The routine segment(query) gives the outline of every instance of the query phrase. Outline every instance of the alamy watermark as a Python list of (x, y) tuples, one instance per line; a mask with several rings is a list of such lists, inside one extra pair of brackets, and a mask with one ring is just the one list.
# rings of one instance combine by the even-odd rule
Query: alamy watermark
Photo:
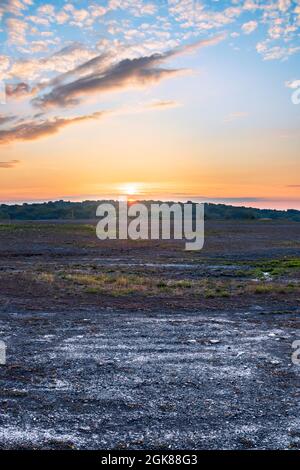
[(97, 209), (96, 215), (102, 219), (97, 223), (96, 231), (97, 237), (101, 240), (124, 240), (128, 239), (133, 240), (185, 240), (185, 250), (202, 250), (204, 243), (204, 204), (184, 203), (186, 204), (174, 203), (170, 204), (164, 203), (134, 203), (130, 204), (126, 201), (120, 201), (116, 203), (104, 202), (99, 205)]
[(0, 365), (5, 365), (6, 363), (6, 343), (4, 341), (0, 340)]
[(300, 340), (297, 340), (292, 343), (292, 348), (294, 351), (292, 354), (292, 363), (295, 365), (300, 365)]
[(291, 96), (291, 102), (295, 105), (299, 105), (300, 103), (300, 80), (298, 79), (296, 80), (291, 80), (287, 82), (286, 81), (286, 86), (294, 91), (292, 93)]
[(291, 100), (293, 104), (298, 105), (300, 104), (300, 85), (299, 88), (298, 88), (292, 93)]

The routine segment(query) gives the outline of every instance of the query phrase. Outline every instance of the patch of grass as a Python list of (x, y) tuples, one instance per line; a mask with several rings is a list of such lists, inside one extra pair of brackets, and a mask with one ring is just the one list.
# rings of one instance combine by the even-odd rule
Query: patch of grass
[(264, 273), (268, 273), (271, 277), (281, 276), (288, 273), (293, 270), (300, 270), (300, 258), (295, 258), (291, 259), (287, 259), (271, 260), (263, 261), (255, 263), (255, 267), (252, 272), (253, 275), (260, 279), (264, 278)]
[(226, 298), (231, 296), (230, 292), (225, 290), (221, 290), (219, 294), (220, 297)]
[(45, 272), (40, 272), (42, 273), (38, 273), (35, 278), (36, 280), (45, 283), (50, 284), (54, 283), (55, 279), (55, 278), (54, 274)]
[(206, 289), (204, 292), (204, 297), (208, 299), (211, 298), (215, 298), (216, 296), (216, 294), (214, 290), (210, 289)]
[(214, 285), (210, 281), (210, 286), (204, 288), (204, 297), (207, 298), (229, 298), (231, 295), (229, 288), (230, 287), (226, 284), (228, 283), (220, 283), (220, 281), (217, 281), (219, 282)]
[(119, 295), (128, 295), (135, 292), (143, 291), (146, 287), (148, 283), (144, 278), (134, 275), (118, 275), (110, 273), (92, 274), (82, 274), (74, 273), (72, 274), (63, 274), (63, 279), (69, 281), (73, 284), (83, 288), (85, 292), (94, 294), (99, 293), (106, 293), (114, 296)]
[(138, 294), (144, 296), (181, 296), (183, 299), (187, 294), (191, 298), (205, 298), (207, 299), (220, 298), (226, 299), (235, 296), (294, 294), (300, 293), (300, 287), (297, 281), (290, 282), (266, 280), (264, 277), (260, 281), (256, 281), (249, 279), (223, 279), (217, 278), (185, 279), (171, 279), (167, 276), (157, 276), (157, 273), (153, 272), (147, 274), (131, 272), (109, 268), (97, 273), (92, 264), (89, 268), (82, 266), (75, 270), (71, 271), (62, 271), (53, 273), (43, 272), (36, 272), (35, 279), (48, 284), (54, 283), (63, 289), (74, 290), (78, 290), (90, 294), (104, 294), (111, 295), (115, 297), (134, 294)]
[(168, 285), (165, 281), (159, 280), (156, 285), (156, 287), (160, 289), (164, 289), (168, 287)]
[(6, 223), (4, 224), (0, 223), (0, 232), (13, 232), (32, 231), (59, 232), (70, 232), (74, 233), (79, 232), (95, 232), (95, 225), (86, 224), (62, 223), (31, 223), (21, 222), (19, 223)]
[(249, 285), (247, 289), (246, 289), (248, 293), (252, 293), (261, 295), (262, 294), (288, 294), (293, 292), (297, 292), (298, 289), (299, 291), (299, 287), (300, 286), (275, 283), (261, 283), (263, 284)]
[(237, 277), (248, 277), (249, 275), (249, 271), (245, 270), (237, 270), (235, 274), (236, 274)]
[(178, 287), (186, 289), (191, 289), (193, 286), (192, 282), (188, 280), (179, 280), (181, 281), (177, 281), (177, 287)]
[(63, 274), (62, 277), (67, 280), (71, 281), (75, 284), (87, 286), (101, 283), (109, 282), (109, 276), (108, 276), (104, 274), (97, 275), (85, 274), (79, 274), (75, 273), (73, 274)]
[(89, 294), (98, 294), (102, 291), (98, 289), (100, 288), (94, 287), (89, 287), (85, 289), (85, 292)]
[(271, 285), (257, 285), (254, 289), (254, 293), (257, 294), (264, 294), (272, 292), (273, 289)]

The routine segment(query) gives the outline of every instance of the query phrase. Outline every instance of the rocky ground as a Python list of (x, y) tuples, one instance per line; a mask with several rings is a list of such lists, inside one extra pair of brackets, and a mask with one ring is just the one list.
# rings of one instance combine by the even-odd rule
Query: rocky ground
[(0, 226), (0, 338), (7, 344), (7, 364), (0, 366), (0, 448), (74, 449), (296, 449), (300, 447), (299, 386), (300, 366), (292, 363), (292, 342), (299, 339), (299, 241), (300, 224), (250, 223), (211, 223), (207, 225), (206, 247), (197, 254), (185, 253), (178, 244), (98, 244), (93, 228), (85, 224), (74, 225), (24, 224)]

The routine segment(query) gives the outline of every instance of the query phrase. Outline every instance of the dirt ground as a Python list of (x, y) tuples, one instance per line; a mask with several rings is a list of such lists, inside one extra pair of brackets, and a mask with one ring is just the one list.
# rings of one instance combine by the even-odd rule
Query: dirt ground
[(300, 366), (292, 363), (292, 342), (299, 339), (300, 263), (300, 223), (263, 222), (207, 222), (205, 248), (199, 252), (186, 252), (180, 242), (99, 242), (92, 223), (34, 223), (0, 224), (0, 338), (7, 344), (7, 364), (0, 367), (0, 448), (87, 449), (300, 449), (299, 386)]

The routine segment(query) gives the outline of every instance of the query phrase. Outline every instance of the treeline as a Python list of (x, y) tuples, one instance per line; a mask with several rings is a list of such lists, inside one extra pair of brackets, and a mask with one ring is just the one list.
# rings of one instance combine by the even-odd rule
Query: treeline
[[(69, 202), (60, 200), (53, 202), (14, 205), (0, 204), (0, 221), (27, 220), (87, 220), (96, 218), (96, 208), (102, 201)], [(244, 207), (238, 207), (222, 204), (217, 204), (205, 203), (205, 218), (213, 220), (251, 220), (264, 219), (283, 220), (300, 221), (300, 211), (291, 209), (286, 211), (281, 210), (259, 209)], [(144, 203), (148, 206), (152, 203), (159, 201), (147, 201)], [(114, 201), (104, 201), (108, 203)]]

